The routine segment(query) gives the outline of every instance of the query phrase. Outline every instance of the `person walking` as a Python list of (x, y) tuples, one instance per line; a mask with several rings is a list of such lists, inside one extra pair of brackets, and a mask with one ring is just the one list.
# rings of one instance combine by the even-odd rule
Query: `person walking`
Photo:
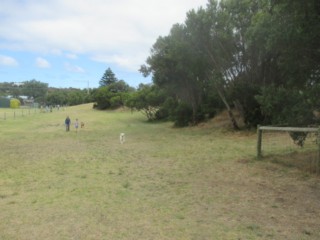
[(78, 119), (77, 118), (74, 125), (77, 133), (78, 130), (79, 124)]
[(70, 127), (71, 121), (68, 115), (65, 120), (66, 130), (67, 132), (70, 131)]

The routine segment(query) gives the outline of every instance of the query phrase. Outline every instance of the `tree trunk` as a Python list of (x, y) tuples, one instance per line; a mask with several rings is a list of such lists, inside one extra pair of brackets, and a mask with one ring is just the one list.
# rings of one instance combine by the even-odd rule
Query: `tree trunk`
[(233, 127), (235, 130), (239, 130), (240, 129), (235, 118), (227, 101), (225, 97), (221, 91), (217, 88), (216, 88), (221, 99), (225, 105), (227, 109), (229, 117), (232, 123)]
[(243, 106), (240, 102), (239, 100), (236, 100), (233, 102), (236, 109), (240, 114), (240, 116), (243, 118), (241, 119), (245, 119), (245, 112)]

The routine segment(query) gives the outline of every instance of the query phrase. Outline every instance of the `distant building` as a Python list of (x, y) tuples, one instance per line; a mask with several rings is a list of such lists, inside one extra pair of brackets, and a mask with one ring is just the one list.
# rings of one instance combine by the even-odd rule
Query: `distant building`
[(10, 108), (10, 98), (6, 97), (0, 97), (0, 108)]
[(28, 98), (28, 96), (24, 96), (22, 95), (18, 97), (22, 103), (23, 106), (33, 107), (34, 105), (34, 99), (32, 98)]

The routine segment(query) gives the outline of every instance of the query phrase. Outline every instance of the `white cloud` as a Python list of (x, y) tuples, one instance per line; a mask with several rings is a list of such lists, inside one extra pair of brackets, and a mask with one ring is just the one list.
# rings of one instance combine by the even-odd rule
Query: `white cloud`
[(71, 63), (65, 63), (64, 66), (66, 70), (71, 72), (78, 73), (84, 73), (85, 71), (84, 69), (78, 66), (70, 64)]
[(49, 0), (43, 1), (31, 0), (27, 1), (13, 0), (3, 0), (1, 3), (0, 16), (5, 16), (0, 18), (0, 47), (22, 50), (35, 51), (47, 54), (58, 53), (70, 53), (64, 56), (70, 59), (80, 54), (85, 54), (95, 59), (102, 58), (128, 69), (134, 69), (145, 61), (153, 44), (160, 35), (167, 35), (172, 25), (178, 22), (183, 23), (187, 12), (193, 8), (197, 8), (206, 4), (207, 0), (151, 0), (147, 1), (137, 0), (63, 0)]
[(46, 59), (39, 57), (35, 59), (36, 63), (36, 66), (40, 68), (50, 68), (51, 66), (51, 65)]
[(17, 63), (16, 59), (13, 58), (8, 56), (2, 55), (0, 55), (0, 65), (9, 66), (18, 66), (18, 61)]
[(99, 54), (92, 56), (91, 60), (98, 62), (109, 64), (115, 64), (121, 67), (130, 71), (137, 71), (143, 63), (145, 60), (145, 56), (141, 51), (140, 53), (130, 54)]

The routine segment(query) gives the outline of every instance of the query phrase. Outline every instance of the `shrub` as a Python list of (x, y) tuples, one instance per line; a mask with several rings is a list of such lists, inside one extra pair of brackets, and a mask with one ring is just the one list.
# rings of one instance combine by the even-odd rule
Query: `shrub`
[(181, 127), (188, 126), (192, 121), (193, 114), (191, 106), (188, 105), (188, 104), (181, 102), (181, 104), (180, 102), (175, 110), (174, 117), (174, 125), (177, 127)]
[(21, 102), (17, 99), (14, 98), (10, 100), (10, 108), (19, 108), (21, 104)]

